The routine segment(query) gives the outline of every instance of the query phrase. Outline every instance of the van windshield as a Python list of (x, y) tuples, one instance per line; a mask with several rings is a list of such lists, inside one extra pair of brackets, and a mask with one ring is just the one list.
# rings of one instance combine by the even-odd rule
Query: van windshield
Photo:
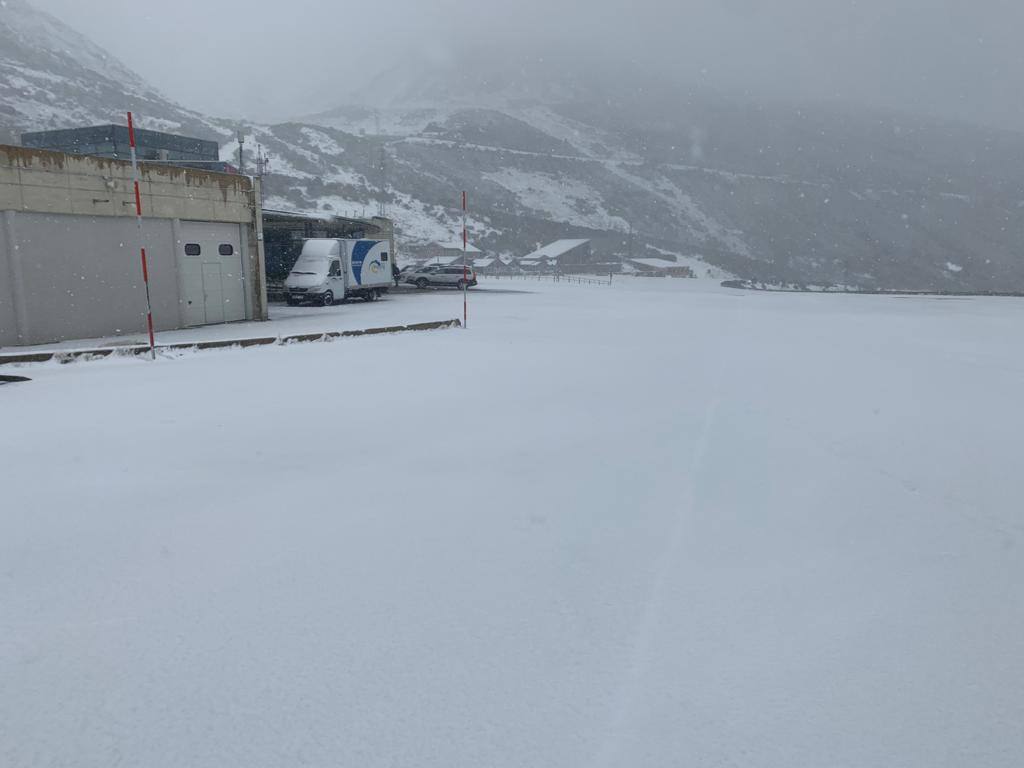
[(300, 257), (291, 271), (292, 275), (316, 275), (326, 273), (328, 264), (327, 259), (317, 258), (304, 258)]

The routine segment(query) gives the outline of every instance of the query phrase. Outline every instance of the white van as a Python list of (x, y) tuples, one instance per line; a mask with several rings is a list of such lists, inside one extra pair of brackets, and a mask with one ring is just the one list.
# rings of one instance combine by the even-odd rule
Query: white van
[(388, 241), (345, 239), (312, 238), (305, 240), (300, 256), (286, 280), (287, 302), (291, 307), (305, 302), (326, 306), (348, 298), (361, 298), (371, 302), (387, 292), (392, 282), (392, 257)]

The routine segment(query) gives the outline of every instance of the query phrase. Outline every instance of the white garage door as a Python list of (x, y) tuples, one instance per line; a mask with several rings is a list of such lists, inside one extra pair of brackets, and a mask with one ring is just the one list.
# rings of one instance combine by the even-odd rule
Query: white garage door
[(178, 246), (177, 258), (182, 280), (185, 325), (191, 326), (227, 322), (245, 319), (245, 288), (239, 225), (198, 222), (182, 222), (182, 239)]

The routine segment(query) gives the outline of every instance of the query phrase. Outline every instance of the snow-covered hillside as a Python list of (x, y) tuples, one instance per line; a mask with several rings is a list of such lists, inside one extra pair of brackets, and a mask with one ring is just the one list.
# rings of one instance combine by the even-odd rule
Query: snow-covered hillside
[[(760, 281), (868, 287), (1008, 291), (1024, 289), (1024, 263), (1017, 257), (1024, 234), (1014, 220), (1024, 198), (1024, 174), (1013, 158), (1024, 156), (1024, 136), (879, 112), (852, 113), (820, 105), (761, 105), (677, 88), (652, 79), (641, 91), (620, 80), (568, 72), (557, 86), (534, 71), (514, 81), (480, 67), (475, 76), (442, 69), (417, 73), (412, 86), (404, 87), (397, 72), (352, 97), (366, 99), (302, 119), (344, 136), (352, 148), (339, 163), (360, 173), (366, 182), (339, 192), (308, 181), (287, 166), (270, 183), (278, 197), (300, 207), (371, 207), (382, 198), (393, 205), (397, 220), (417, 221), (417, 211), (447, 211), (443, 227), (458, 227), (454, 209), (460, 191), (467, 188), (476, 217), (474, 239), (494, 250), (518, 254), (543, 241), (569, 235), (594, 238), (596, 252), (613, 258), (626, 253), (627, 230), (633, 226), (635, 255), (677, 254), (701, 270), (705, 264)], [(275, 125), (280, 150), (294, 166), (294, 128)]]
[(170, 101), (105, 51), (55, 18), (37, 9), (25, 0), (3, 0), (0, 10), (0, 140), (17, 144), (20, 133), (26, 131), (124, 121), (126, 111), (130, 109), (138, 113), (140, 125), (150, 129), (183, 132), (221, 140), (232, 133), (223, 121), (213, 120)]
[[(564, 237), (591, 237), (597, 255), (612, 261), (628, 253), (631, 228), (634, 256), (675, 254), (704, 274), (704, 265), (758, 281), (868, 287), (1003, 291), (1024, 290), (1019, 213), (1024, 202), (1024, 136), (885, 113), (852, 113), (821, 105), (771, 105), (688, 90), (622, 66), (605, 71), (545, 70), (535, 62), (515, 72), (493, 71), (485, 59), (468, 68), (452, 61), (427, 63), (413, 74), (400, 68), (356, 88), (348, 101), (290, 123), (246, 126), (249, 169), (257, 143), (272, 155), (266, 188), (270, 207), (343, 214), (373, 214), (382, 203), (395, 222), (402, 250), (452, 237), (460, 228), (459, 193), (469, 191), (471, 237), (483, 247), (504, 254), (524, 254), (541, 243)], [(131, 107), (145, 126), (219, 139), (226, 157), (235, 158), (235, 121), (206, 117), (168, 101), (91, 43), (21, 0), (9, 0), (0, 12), (0, 138), (14, 141), (20, 130), (119, 121)]]

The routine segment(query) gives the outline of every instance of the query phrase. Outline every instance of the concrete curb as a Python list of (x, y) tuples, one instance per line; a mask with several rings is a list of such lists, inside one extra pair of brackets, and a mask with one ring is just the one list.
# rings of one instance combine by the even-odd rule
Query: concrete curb
[[(271, 337), (265, 337), (156, 345), (157, 351), (174, 350), (205, 350), (238, 347), (242, 348), (280, 344), (301, 343), (331, 340), (337, 338), (415, 331), (445, 329), (461, 327), (461, 321), (457, 319), (375, 328)], [(54, 360), (63, 364), (82, 359), (86, 360), (113, 356), (137, 356), (150, 353), (147, 345), (131, 345), (127, 346), (73, 350), (61, 350), (20, 354), (0, 355), (0, 366), (46, 362)]]

